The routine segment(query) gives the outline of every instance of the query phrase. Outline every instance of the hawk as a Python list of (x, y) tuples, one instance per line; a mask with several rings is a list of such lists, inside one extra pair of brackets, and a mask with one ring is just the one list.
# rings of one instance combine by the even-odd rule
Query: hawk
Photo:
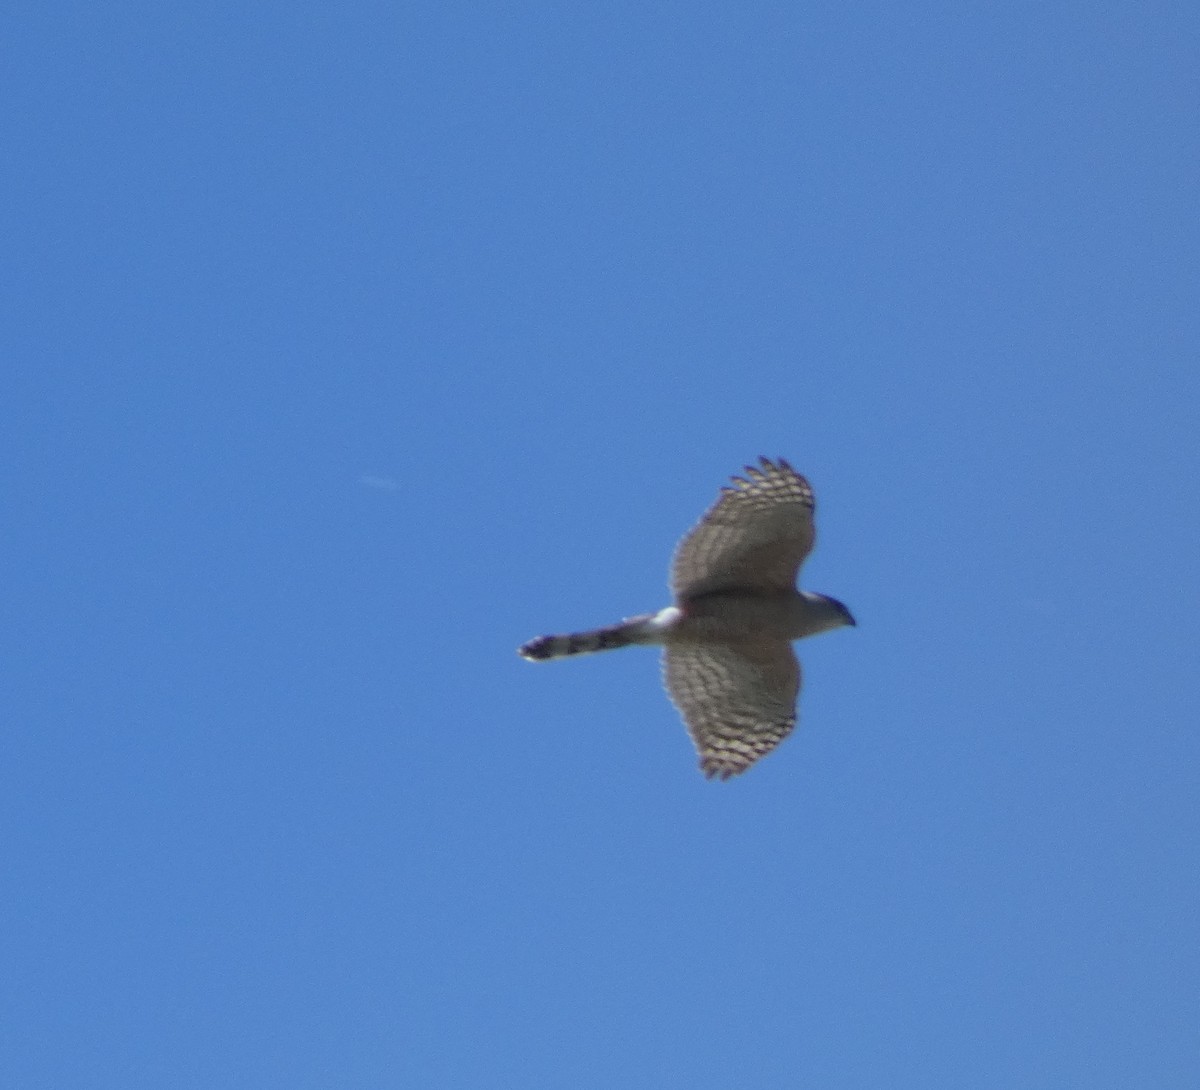
[(814, 495), (807, 480), (782, 459), (760, 458), (758, 466), (745, 467), (746, 477), (735, 477), (677, 548), (669, 575), (674, 604), (655, 613), (636, 616), (613, 626), (578, 633), (537, 637), (519, 648), (520, 656), (535, 661), (608, 650), (635, 644), (662, 644), (664, 683), (696, 746), (704, 775), (725, 780), (740, 773), (779, 744), (794, 728), (802, 673), (790, 641), (856, 623), (846, 606), (835, 599), (796, 588), (797, 572), (814, 545)]

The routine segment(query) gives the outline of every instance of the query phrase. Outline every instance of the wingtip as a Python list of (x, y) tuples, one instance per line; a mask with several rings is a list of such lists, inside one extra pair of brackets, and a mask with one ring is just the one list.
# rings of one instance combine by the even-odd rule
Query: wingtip
[(704, 757), (699, 763), (700, 770), (707, 780), (717, 779), (723, 782), (744, 771), (747, 766), (741, 767), (735, 767), (726, 762), (709, 757)]

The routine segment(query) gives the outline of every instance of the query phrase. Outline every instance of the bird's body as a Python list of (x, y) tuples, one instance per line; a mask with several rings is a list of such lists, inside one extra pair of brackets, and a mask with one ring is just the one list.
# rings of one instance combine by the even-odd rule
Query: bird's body
[(834, 599), (795, 588), (796, 575), (814, 540), (812, 489), (786, 461), (762, 459), (759, 467), (747, 467), (748, 479), (736, 478), (677, 548), (671, 571), (675, 605), (601, 629), (536, 638), (518, 649), (525, 659), (540, 660), (613, 649), (634, 644), (664, 645), (664, 681), (695, 742), (705, 774), (725, 779), (740, 772), (779, 743), (793, 728), (801, 670), (789, 642), (855, 622), (846, 607)]

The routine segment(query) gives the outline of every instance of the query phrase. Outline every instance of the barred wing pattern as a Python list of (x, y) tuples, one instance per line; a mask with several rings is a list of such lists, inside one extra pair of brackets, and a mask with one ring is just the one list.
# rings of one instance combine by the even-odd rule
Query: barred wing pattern
[(671, 567), (672, 606), (606, 628), (535, 638), (518, 648), (525, 659), (542, 660), (639, 644), (662, 644), (664, 683), (696, 746), (704, 775), (724, 780), (739, 774), (777, 746), (794, 728), (802, 673), (790, 641), (856, 623), (846, 606), (829, 596), (796, 590), (795, 580), (815, 541), (813, 492), (807, 480), (782, 459), (761, 459), (721, 490), (717, 500), (678, 544)]
[(793, 588), (800, 566), (814, 545), (814, 496), (808, 481), (783, 460), (760, 459), (760, 467), (746, 467), (746, 478), (734, 477), (702, 519), (680, 542), (672, 564), (671, 589), (680, 601), (720, 590), (785, 591)]
[(668, 646), (663, 654), (664, 681), (671, 698), (683, 718), (700, 757), (700, 767), (706, 776), (727, 779), (746, 770), (753, 762), (777, 746), (793, 729), (796, 716), (795, 708), (801, 680), (799, 664), (789, 642), (775, 639), (716, 644), (683, 644)]

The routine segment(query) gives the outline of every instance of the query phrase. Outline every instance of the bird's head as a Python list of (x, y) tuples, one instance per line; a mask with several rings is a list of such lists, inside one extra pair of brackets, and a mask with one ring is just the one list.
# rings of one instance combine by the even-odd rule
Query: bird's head
[(817, 631), (826, 631), (846, 626), (856, 626), (856, 622), (849, 610), (843, 603), (831, 597), (813, 592), (801, 591), (801, 595), (808, 601), (817, 623)]

